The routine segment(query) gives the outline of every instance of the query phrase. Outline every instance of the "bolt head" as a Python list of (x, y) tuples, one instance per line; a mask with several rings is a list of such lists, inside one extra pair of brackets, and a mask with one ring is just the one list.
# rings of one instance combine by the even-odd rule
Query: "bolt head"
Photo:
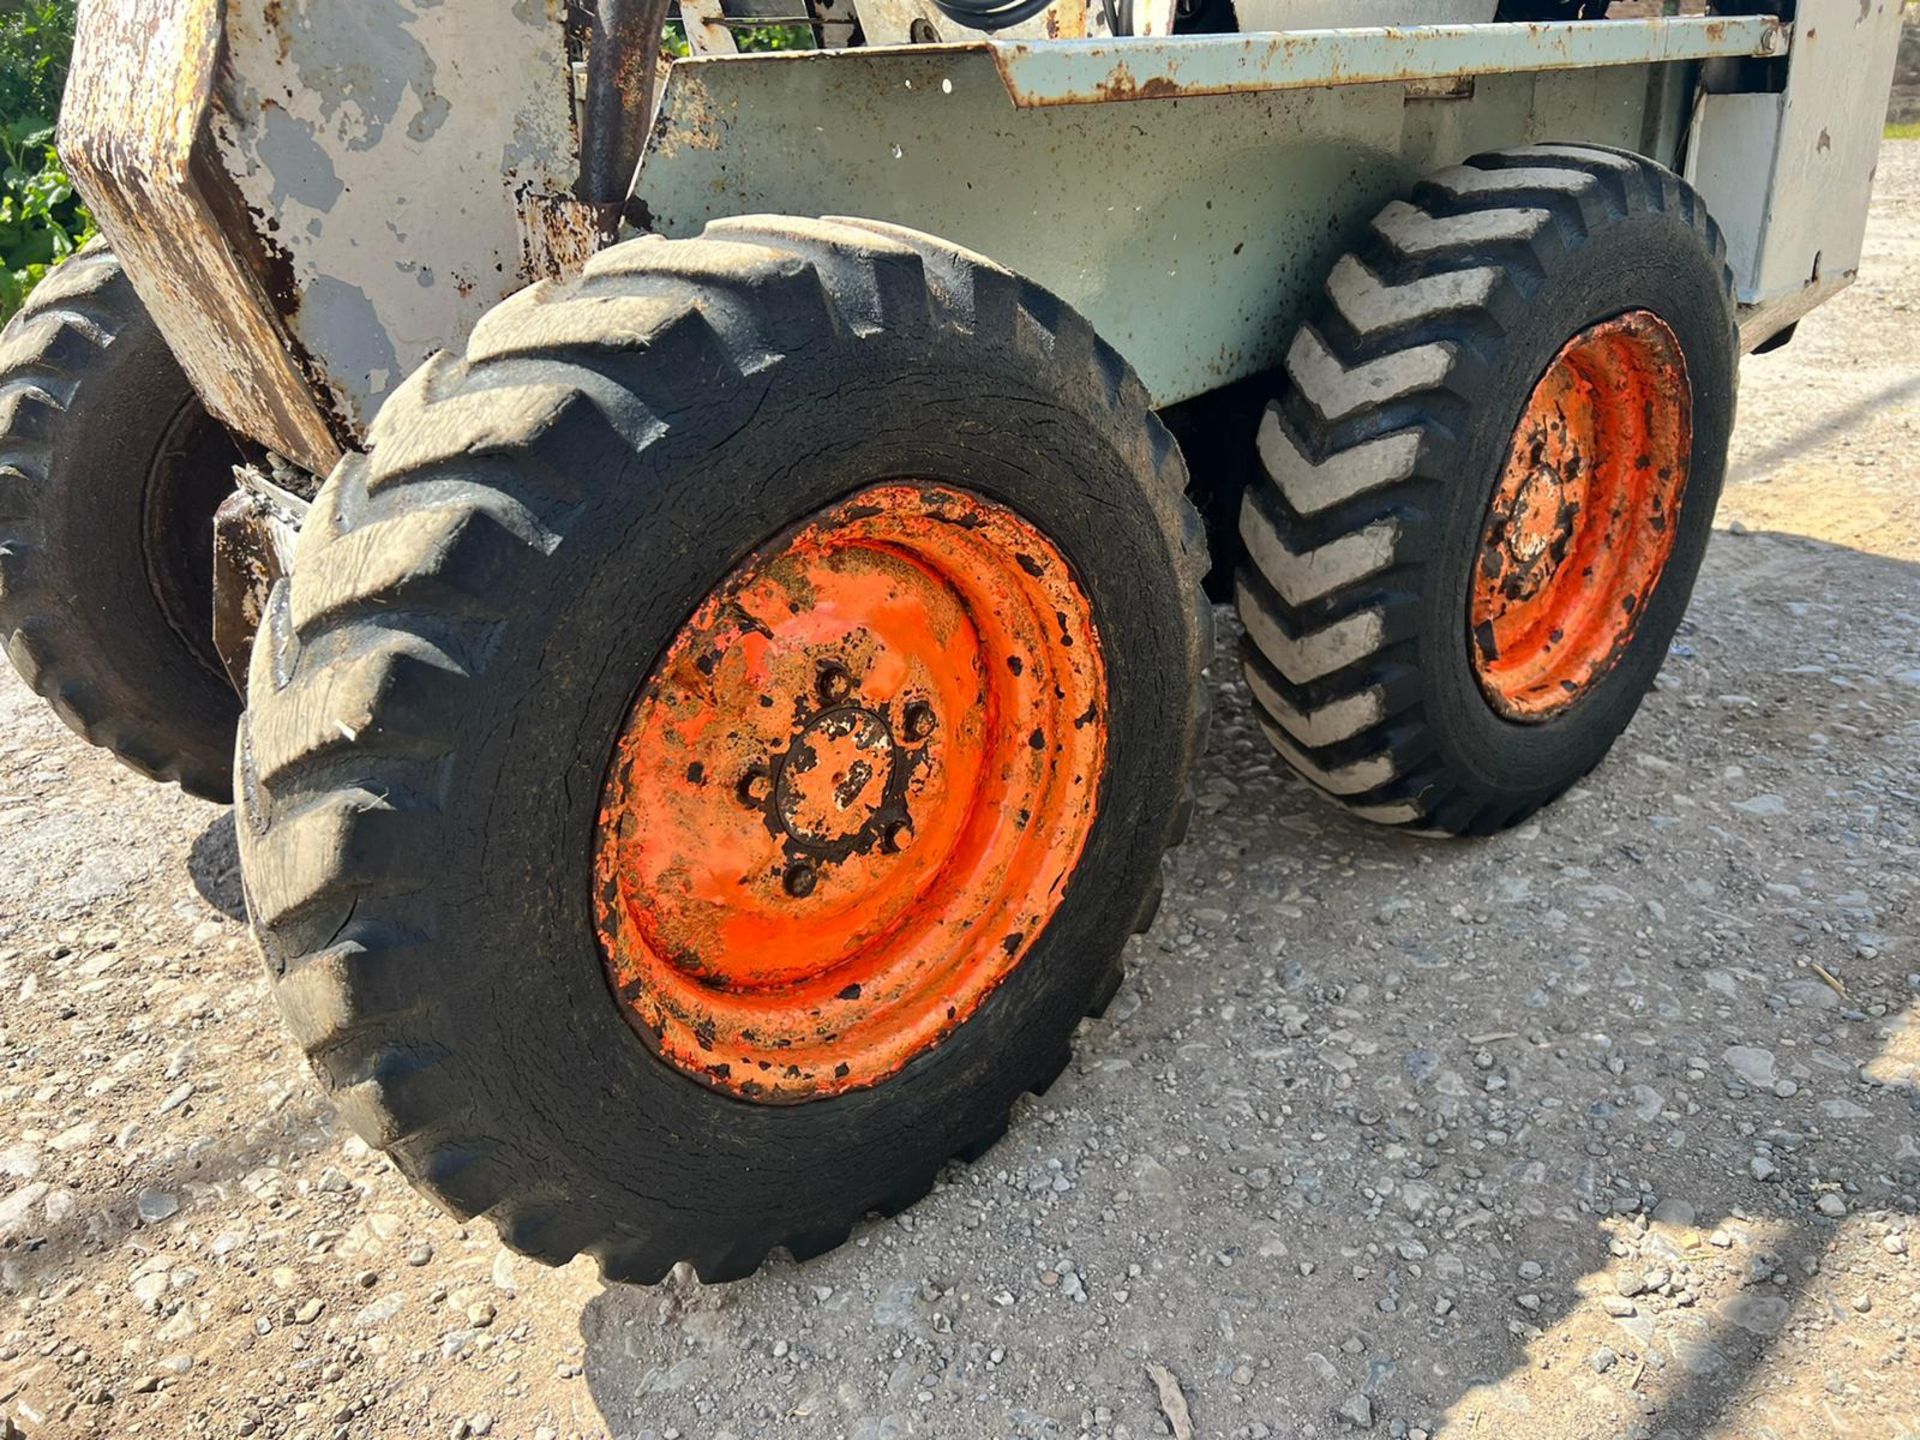
[(844, 667), (836, 663), (831, 662), (820, 665), (816, 684), (820, 700), (830, 704), (842, 703), (851, 696), (854, 686), (853, 677)]
[(898, 852), (907, 848), (911, 843), (913, 836), (913, 830), (911, 822), (896, 822), (887, 828), (885, 839), (885, 847), (892, 852)]
[(772, 793), (771, 774), (765, 765), (756, 765), (742, 775), (738, 783), (738, 793), (743, 803), (755, 807), (763, 805)]
[(905, 735), (912, 740), (922, 740), (928, 738), (936, 727), (936, 717), (932, 707), (924, 702), (914, 702), (906, 707), (903, 719)]
[(788, 867), (783, 878), (783, 884), (787, 893), (794, 898), (803, 898), (812, 893), (818, 882), (817, 871), (805, 861), (796, 861)]

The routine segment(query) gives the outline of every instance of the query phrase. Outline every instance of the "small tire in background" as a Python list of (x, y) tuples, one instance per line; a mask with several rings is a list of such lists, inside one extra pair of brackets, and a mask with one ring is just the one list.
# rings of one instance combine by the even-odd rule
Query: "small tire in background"
[(1341, 259), (1288, 353), (1286, 391), (1266, 409), (1257, 442), (1265, 473), (1244, 498), (1238, 604), (1246, 629), (1245, 674), (1269, 738), (1299, 774), (1362, 818), (1458, 834), (1488, 834), (1517, 822), (1566, 790), (1604, 757), (1652, 684), (1692, 592), (1721, 486), (1734, 407), (1738, 349), (1723, 239), (1697, 195), (1670, 171), (1634, 155), (1584, 146), (1541, 145), (1484, 155), (1433, 176), (1379, 214), (1361, 248)]
[(13, 666), (76, 732), (150, 778), (174, 781), (195, 796), (222, 803), (231, 798), (231, 754), (240, 705), (212, 643), (212, 519), (244, 454), (228, 432), (208, 415), (111, 252), (95, 241), (49, 274), (0, 336), (0, 633)]
[(1177, 449), (1125, 362), (1061, 301), (995, 265), (912, 231), (862, 222), (745, 216), (689, 239), (632, 241), (597, 254), (576, 283), (535, 285), (482, 319), (462, 356), (433, 359), (381, 409), (367, 454), (347, 457), (321, 489), (255, 645), (235, 786), (247, 904), (288, 1023), (356, 1129), (448, 1207), (494, 1221), (508, 1245), (553, 1264), (592, 1252), (610, 1279), (654, 1281), (685, 1260), (708, 1282), (750, 1274), (775, 1245), (803, 1258), (838, 1245), (865, 1214), (912, 1204), (950, 1158), (976, 1156), (1003, 1131), (1013, 1102), (1059, 1076), (1078, 1020), (1111, 999), (1124, 939), (1149, 918), (1203, 738), (1211, 613), (1198, 592), (1206, 550)]

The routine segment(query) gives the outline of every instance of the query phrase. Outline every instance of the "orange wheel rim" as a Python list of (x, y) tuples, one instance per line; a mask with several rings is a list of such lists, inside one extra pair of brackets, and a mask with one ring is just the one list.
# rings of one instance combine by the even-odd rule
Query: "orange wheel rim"
[(1495, 710), (1512, 721), (1543, 722), (1574, 704), (1622, 656), (1672, 551), (1692, 451), (1691, 396), (1683, 350), (1670, 327), (1652, 312), (1636, 310), (1588, 328), (1562, 348), (1534, 389), (1521, 417), (1481, 537), (1470, 605), (1469, 645), (1478, 683)]
[(953, 487), (901, 482), (872, 486), (805, 522), (728, 574), (680, 630), (630, 710), (604, 782), (594, 856), (596, 925), (613, 989), (626, 1017), (661, 1058), (704, 1083), (750, 1100), (788, 1103), (877, 1084), (944, 1039), (1021, 963), (1060, 903), (1094, 823), (1106, 745), (1106, 673), (1089, 601), (1059, 549), (1013, 510)]

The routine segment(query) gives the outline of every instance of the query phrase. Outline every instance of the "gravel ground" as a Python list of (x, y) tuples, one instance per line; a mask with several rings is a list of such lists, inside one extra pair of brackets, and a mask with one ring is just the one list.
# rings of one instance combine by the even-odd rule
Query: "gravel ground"
[(1695, 608), (1657, 690), (1612, 761), (1546, 815), (1495, 842), (1436, 844), (1356, 827), (1314, 800), (1269, 757), (1237, 680), (1217, 680), (1218, 722), (1191, 841), (1172, 860), (1169, 899), (1108, 1016), (1087, 1025), (1074, 1067), (981, 1164), (953, 1168), (929, 1200), (810, 1265), (779, 1261), (734, 1287), (604, 1288), (586, 1263), (544, 1272), (425, 1203), (340, 1123), (282, 1034), (241, 922), (230, 817), (123, 772), (70, 737), (8, 673), (0, 682), (0, 1426), (35, 1436), (959, 1436), (1344, 1436), (1888, 1436), (1920, 1433), (1920, 945), (1920, 457), (1912, 443), (1920, 375), (1920, 144), (1888, 146), (1865, 278), (1778, 354), (1748, 362), (1733, 484)]

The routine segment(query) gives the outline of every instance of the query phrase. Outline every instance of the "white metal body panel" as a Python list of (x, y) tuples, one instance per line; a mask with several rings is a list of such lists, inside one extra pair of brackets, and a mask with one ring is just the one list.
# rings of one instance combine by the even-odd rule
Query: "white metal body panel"
[(1744, 303), (1756, 292), (1758, 254), (1770, 193), (1769, 183), (1778, 143), (1783, 94), (1773, 93), (1699, 95), (1695, 108), (1693, 139), (1687, 158), (1686, 178), (1701, 193), (1725, 237), (1738, 292)]
[(465, 334), (488, 308), (552, 267), (544, 225), (571, 187), (577, 169), (562, 0), (512, 4), (447, 4), (440, 0), (283, 0), (225, 5), (226, 85), (213, 113), (213, 145), (282, 271), (284, 320), (324, 391), (323, 401), (354, 430), (363, 430), (387, 394), (447, 337)]
[[(1703, 95), (1697, 106), (1686, 170), (1726, 234), (1741, 305), (1772, 309), (1791, 318), (1806, 309), (1800, 292), (1829, 293), (1850, 281), (1858, 267), (1901, 24), (1900, 0), (1800, 0), (1784, 93)], [(1743, 331), (1766, 339), (1765, 324), (1747, 324)]]

